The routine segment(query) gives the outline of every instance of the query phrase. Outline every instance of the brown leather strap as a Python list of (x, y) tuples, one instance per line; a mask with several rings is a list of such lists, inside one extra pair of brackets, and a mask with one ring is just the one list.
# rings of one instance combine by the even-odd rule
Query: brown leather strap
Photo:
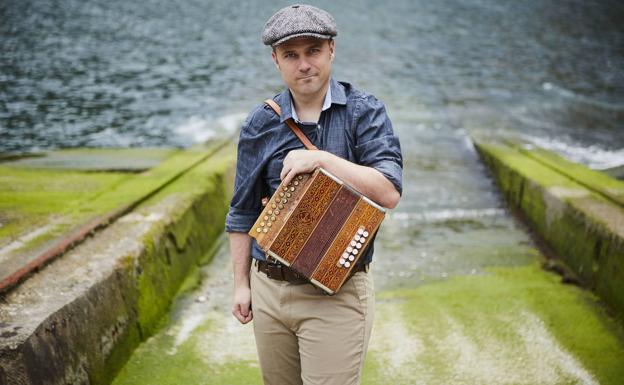
[[(318, 148), (314, 145), (311, 142), (300, 129), (295, 123), (293, 119), (291, 118), (286, 120), (286, 123), (289, 127), (304, 145), (308, 150), (318, 150)], [(268, 105), (281, 117), (281, 109), (279, 105), (272, 99), (268, 99), (264, 101)]]

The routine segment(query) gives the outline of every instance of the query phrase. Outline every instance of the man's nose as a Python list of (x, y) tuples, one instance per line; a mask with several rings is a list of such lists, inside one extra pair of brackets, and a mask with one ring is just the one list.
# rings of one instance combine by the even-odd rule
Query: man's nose
[(304, 72), (308, 72), (311, 68), (311, 66), (309, 62), (304, 58), (301, 58), (299, 62), (299, 68), (298, 66), (299, 71)]

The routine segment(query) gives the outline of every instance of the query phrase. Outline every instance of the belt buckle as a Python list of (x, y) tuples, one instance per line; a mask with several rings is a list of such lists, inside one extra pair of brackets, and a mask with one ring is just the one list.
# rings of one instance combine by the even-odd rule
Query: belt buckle
[(282, 269), (282, 265), (280, 264), (267, 263), (267, 276), (272, 279), (279, 280), (284, 280), (283, 270)]

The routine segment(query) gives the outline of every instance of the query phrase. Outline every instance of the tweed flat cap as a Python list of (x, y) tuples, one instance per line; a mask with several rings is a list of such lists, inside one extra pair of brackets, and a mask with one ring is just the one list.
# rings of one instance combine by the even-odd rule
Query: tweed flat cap
[(271, 17), (265, 25), (262, 35), (263, 43), (274, 47), (288, 40), (296, 37), (307, 36), (325, 39), (329, 39), (337, 35), (336, 24), (334, 18), (327, 12), (314, 6), (306, 5), (291, 5), (280, 10)]

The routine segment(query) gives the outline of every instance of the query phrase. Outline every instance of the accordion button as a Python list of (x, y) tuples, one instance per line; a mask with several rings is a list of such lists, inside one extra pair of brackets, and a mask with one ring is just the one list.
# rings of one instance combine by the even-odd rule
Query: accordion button
[(299, 181), (294, 181), (294, 185), (297, 186), (299, 185)]
[(359, 251), (358, 249), (354, 249), (352, 252), (353, 255), (357, 255)]
[(274, 212), (275, 215), (279, 215), (280, 213), (280, 212), (277, 208)]
[(271, 206), (274, 210), (277, 206), (274, 202)]
[(261, 225), (259, 226), (264, 227), (266, 223), (264, 221), (259, 224)]
[(298, 175), (297, 178), (298, 180), (302, 180), (303, 178), (303, 176), (302, 175)]
[(296, 190), (295, 189), (294, 187), (290, 187), (290, 191), (292, 192)]
[(289, 192), (287, 194), (286, 192), (286, 197), (289, 198), (293, 195)]
[(357, 244), (356, 242), (356, 246), (359, 250), (360, 248), (361, 250), (362, 244), (358, 242)]
[(278, 207), (280, 210), (284, 208), (284, 205), (280, 203), (278, 206)]
[(358, 242), (352, 241), (351, 240), (350, 245), (353, 247), (355, 247), (357, 243)]
[(273, 210), (268, 210), (268, 214), (271, 215), (273, 214)]
[(269, 216), (265, 215), (263, 218), (265, 221), (269, 219)]
[(259, 233), (262, 232), (262, 228), (259, 227), (255, 230)]
[(288, 202), (289, 201), (285, 198), (280, 201), (284, 204)]
[(289, 188), (286, 186), (284, 186), (283, 189), (284, 191), (288, 191)]
[(284, 192), (280, 192), (279, 195), (281, 197), (285, 196), (284, 195)]
[(269, 223), (268, 222), (266, 226), (268, 227), (271, 227), (272, 225), (272, 223), (270, 222)]
[(354, 238), (355, 241), (360, 241), (361, 238), (360, 235), (356, 235)]
[(274, 215), (270, 217), (270, 219), (271, 221), (275, 221), (276, 219), (276, 215), (275, 217)]
[(344, 266), (347, 268), (349, 268), (351, 264), (351, 263), (347, 261), (348, 262), (345, 262)]
[(346, 263), (345, 259), (341, 258), (339, 261), (340, 265), (344, 265)]
[(268, 231), (268, 227), (267, 229), (266, 227), (261, 230), (265, 233), (269, 232)]
[(362, 235), (365, 237), (368, 237), (369, 233), (366, 231), (364, 231)]
[(359, 231), (357, 232), (359, 235), (363, 235), (364, 234), (364, 230), (361, 228), (357, 230)]
[(342, 258), (347, 259), (349, 257), (349, 253), (346, 252), (342, 254)]
[(355, 257), (352, 255), (351, 254), (348, 258), (349, 261), (354, 261)]
[(351, 253), (353, 249), (350, 245), (349, 247), (347, 247), (346, 251), (347, 253)]

